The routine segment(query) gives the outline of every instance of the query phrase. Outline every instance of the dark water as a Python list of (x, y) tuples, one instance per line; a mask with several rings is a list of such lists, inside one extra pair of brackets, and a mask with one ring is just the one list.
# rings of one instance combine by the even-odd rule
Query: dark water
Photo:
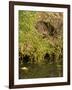
[[(50, 64), (51, 63), (45, 63), (41, 64), (23, 64), (19, 66), (19, 79), (23, 79), (36, 78), (43, 78), (56, 77), (62, 77), (63, 75), (63, 70), (62, 65), (58, 65), (54, 63)], [(27, 69), (22, 69), (24, 67)]]

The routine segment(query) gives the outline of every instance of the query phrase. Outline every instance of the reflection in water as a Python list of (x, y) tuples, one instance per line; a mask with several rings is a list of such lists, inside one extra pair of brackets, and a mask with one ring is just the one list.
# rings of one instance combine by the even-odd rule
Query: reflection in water
[(19, 79), (23, 79), (34, 78), (44, 78), (48, 77), (46, 78), (53, 77), (62, 77), (63, 76), (63, 72), (62, 68), (63, 70), (62, 65), (58, 65), (54, 63), (49, 64), (51, 63), (44, 63), (42, 64), (24, 64), (20, 65), (19, 70)]

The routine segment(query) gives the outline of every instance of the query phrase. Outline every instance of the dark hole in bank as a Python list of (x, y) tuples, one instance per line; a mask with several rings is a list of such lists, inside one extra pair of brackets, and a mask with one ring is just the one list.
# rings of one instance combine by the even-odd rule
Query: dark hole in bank
[(48, 62), (50, 61), (50, 56), (47, 52), (44, 57), (44, 60)]
[(56, 58), (54, 53), (50, 54), (46, 53), (44, 57), (44, 61), (48, 62), (49, 63), (55, 63), (55, 58)]
[(23, 55), (23, 63), (28, 63), (30, 60), (30, 56), (29, 55), (25, 55), (24, 57)]

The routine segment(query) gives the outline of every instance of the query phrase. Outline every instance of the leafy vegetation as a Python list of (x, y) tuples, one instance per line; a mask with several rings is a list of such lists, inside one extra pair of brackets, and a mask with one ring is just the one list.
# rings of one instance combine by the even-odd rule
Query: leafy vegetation
[[(21, 11), (20, 9), (19, 14), (19, 57), (20, 67), (23, 67), (24, 65), (28, 65), (26, 66), (33, 64), (37, 66), (38, 64), (40, 67), (41, 63), (43, 65), (44, 63), (48, 63), (48, 65), (49, 66), (50, 66), (49, 64), (53, 64), (51, 66), (52, 69), (52, 66), (56, 66), (58, 69), (58, 67), (62, 69), (63, 55), (63, 15), (62, 13), (50, 12), (42, 12), (26, 11)], [(62, 76), (62, 70), (60, 75), (60, 73), (55, 76)], [(31, 77), (33, 76), (29, 76), (27, 78)], [(20, 74), (21, 76), (21, 72), (20, 70)], [(36, 77), (39, 77), (39, 73), (38, 76)], [(40, 77), (42, 75), (41, 73)], [(44, 67), (45, 68), (46, 64)], [(47, 72), (42, 72), (45, 73)]]

